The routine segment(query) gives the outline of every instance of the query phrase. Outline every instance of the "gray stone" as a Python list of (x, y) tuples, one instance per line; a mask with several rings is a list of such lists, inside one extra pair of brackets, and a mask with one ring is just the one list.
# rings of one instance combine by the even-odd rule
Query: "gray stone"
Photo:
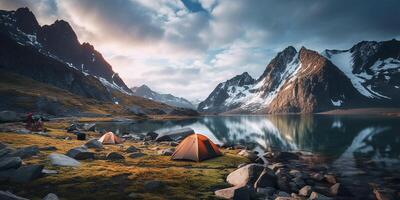
[(111, 152), (107, 154), (106, 157), (107, 160), (113, 160), (111, 161), (120, 160), (124, 160), (125, 158), (124, 156), (116, 152)]
[(307, 197), (311, 194), (312, 190), (311, 186), (307, 186), (309, 185), (305, 186), (299, 190), (299, 195)]
[(178, 141), (183, 139), (188, 136), (192, 134), (194, 134), (194, 130), (190, 128), (186, 127), (188, 128), (176, 129), (178, 130), (173, 130), (166, 132), (160, 133), (159, 132), (157, 138), (154, 140), (159, 141)]
[(126, 152), (130, 153), (139, 152), (139, 149), (134, 146), (131, 146), (127, 148), (126, 151)]
[(99, 141), (96, 139), (92, 139), (90, 140), (87, 142), (86, 142), (84, 146), (88, 148), (97, 149), (103, 149), (103, 144)]
[(288, 193), (283, 191), (279, 191), (277, 195), (277, 196), (284, 197), (290, 197), (292, 196)]
[(277, 183), (277, 178), (275, 174), (272, 170), (268, 168), (264, 168), (264, 169), (256, 181), (254, 185), (254, 188), (274, 187), (276, 187)]
[(311, 178), (314, 180), (318, 181), (322, 181), (324, 178), (324, 176), (320, 173), (313, 173), (312, 175), (311, 173)]
[(87, 148), (83, 147), (76, 147), (74, 148), (69, 150), (66, 154), (68, 156), (77, 160), (83, 160), (90, 159), (94, 159), (94, 153), (89, 151), (88, 150)]
[(14, 173), (15, 173), (16, 169), (10, 169), (6, 170), (0, 171), (0, 182), (5, 182), (9, 180)]
[(217, 197), (225, 199), (242, 200), (249, 200), (250, 198), (250, 193), (247, 187), (245, 186), (233, 186), (235, 187), (231, 187), (215, 191), (214, 193)]
[(27, 134), (31, 133), (31, 131), (27, 129), (23, 128), (15, 130), (16, 133), (21, 134)]
[(40, 147), (39, 150), (42, 151), (54, 151), (58, 149), (54, 146), (43, 146), (45, 147)]
[(22, 118), (18, 115), (19, 114), (13, 111), (0, 111), (0, 122), (14, 122), (22, 120), (20, 119)]
[(0, 191), (0, 199), (3, 200), (28, 200), (28, 199), (17, 196), (9, 192), (5, 191)]
[(22, 161), (20, 157), (7, 157), (0, 160), (0, 170), (15, 169), (20, 167), (22, 163)]
[(323, 195), (316, 192), (312, 192), (309, 198), (311, 200), (334, 200), (334, 198), (328, 197)]
[(57, 195), (53, 193), (50, 193), (44, 197), (43, 200), (58, 200), (59, 199)]
[(306, 184), (303, 179), (299, 177), (296, 177), (291, 180), (300, 188), (304, 187)]
[(15, 150), (7, 147), (0, 150), (0, 158), (3, 157), (7, 156)]
[(175, 149), (176, 148), (169, 148), (161, 150), (160, 150), (156, 153), (158, 153), (158, 155), (166, 156), (170, 156), (174, 153)]
[(331, 184), (336, 184), (337, 182), (335, 176), (331, 175), (324, 175), (324, 177), (325, 181)]
[(280, 190), (290, 192), (291, 190), (289, 183), (289, 181), (288, 177), (284, 176), (277, 176), (277, 183), (278, 187)]
[(268, 196), (272, 196), (276, 190), (275, 188), (271, 187), (266, 187), (264, 188), (257, 188), (256, 191), (257, 193)]
[(237, 154), (239, 155), (247, 158), (252, 161), (255, 161), (256, 160), (258, 156), (252, 151), (248, 150), (242, 150)]
[(83, 129), (86, 131), (95, 131), (96, 129), (96, 124), (94, 123), (86, 123), (83, 125)]
[(144, 189), (149, 192), (155, 191), (161, 189), (165, 187), (165, 184), (164, 183), (160, 181), (155, 180), (153, 181), (146, 181), (144, 185)]
[(245, 166), (237, 169), (231, 173), (227, 176), (227, 182), (235, 186), (253, 185), (258, 178), (259, 176), (262, 172), (264, 168), (262, 165), (256, 164), (249, 164)]
[(129, 154), (129, 156), (127, 157), (133, 158), (137, 158), (145, 156), (146, 154), (139, 152), (134, 152), (136, 153)]
[(292, 182), (289, 182), (289, 187), (292, 192), (296, 192), (300, 189), (299, 188), (296, 183)]
[(43, 165), (27, 165), (29, 166), (24, 166), (17, 169), (12, 175), (10, 179), (10, 181), (18, 183), (26, 183), (41, 177), (42, 175), (42, 173)]
[(301, 172), (298, 170), (293, 169), (289, 171), (290, 172), (288, 173), (294, 177), (303, 177), (302, 172)]
[(7, 145), (1, 142), (0, 143), (0, 150), (1, 150), (7, 147)]
[(61, 166), (74, 167), (78, 167), (80, 164), (80, 162), (72, 158), (65, 155), (56, 153), (53, 153), (48, 156), (52, 165)]
[(377, 200), (394, 200), (396, 199), (395, 194), (395, 192), (391, 190), (387, 189), (379, 189), (375, 188), (373, 191), (373, 193), (374, 193)]
[(39, 153), (39, 149), (38, 146), (28, 146), (30, 147), (26, 147), (18, 149), (13, 152), (8, 154), (7, 156), (12, 157), (19, 157), (23, 159), (25, 158), (29, 158), (30, 157), (38, 154)]

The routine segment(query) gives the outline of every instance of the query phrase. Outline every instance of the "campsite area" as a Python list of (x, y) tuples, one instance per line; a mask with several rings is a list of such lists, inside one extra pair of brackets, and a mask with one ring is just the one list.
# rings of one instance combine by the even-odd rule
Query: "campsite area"
[[(247, 158), (236, 155), (239, 150), (230, 150), (222, 149), (223, 156), (201, 162), (177, 161), (172, 161), (169, 153), (164, 153), (177, 144), (169, 142), (157, 142), (137, 140), (128, 140), (121, 144), (105, 145), (98, 149), (89, 148), (89, 151), (94, 153), (94, 158), (79, 160), (79, 167), (69, 167), (52, 165), (48, 157), (52, 153), (66, 154), (70, 149), (83, 145), (91, 139), (98, 138), (102, 135), (93, 131), (85, 131), (87, 138), (83, 141), (77, 140), (75, 134), (66, 131), (70, 124), (69, 120), (58, 120), (45, 123), (46, 132), (30, 133), (16, 133), (20, 130), (24, 130), (22, 123), (2, 124), (2, 131), (0, 135), (0, 141), (10, 149), (33, 147), (39, 150), (33, 155), (23, 155), (23, 164), (27, 166), (32, 165), (42, 165), (48, 174), (44, 174), (36, 180), (23, 183), (1, 182), (0, 190), (11, 191), (16, 195), (31, 199), (41, 199), (52, 192), (62, 199), (163, 199), (167, 198), (172, 199), (214, 199), (213, 191), (230, 186), (225, 181), (227, 174), (236, 169), (239, 164), (249, 162)], [(107, 155), (111, 152), (115, 152), (125, 158), (122, 159), (108, 159)], [(4, 132), (6, 126), (13, 131)], [(1, 178), (5, 175), (0, 173)]]

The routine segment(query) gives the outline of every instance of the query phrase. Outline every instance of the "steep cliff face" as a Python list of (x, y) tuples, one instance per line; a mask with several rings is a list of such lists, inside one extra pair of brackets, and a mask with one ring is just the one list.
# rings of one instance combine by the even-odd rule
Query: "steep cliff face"
[[(59, 73), (63, 73), (60, 71), (77, 71), (78, 73), (72, 72), (72, 74), (64, 74), (64, 76), (68, 76), (74, 79), (83, 81), (82, 77), (88, 77), (85, 79), (98, 79), (98, 82), (109, 90), (115, 89), (128, 94), (131, 92), (119, 76), (113, 72), (112, 67), (104, 59), (100, 53), (95, 50), (93, 46), (88, 43), (81, 44), (71, 26), (66, 22), (62, 20), (58, 20), (50, 25), (40, 26), (32, 12), (27, 8), (21, 8), (15, 11), (0, 11), (0, 31), (2, 40), (7, 41), (7, 47), (14, 46), (11, 48), (20, 49), (19, 55), (15, 52), (4, 50), (2, 55), (4, 64), (8, 62), (8, 66), (1, 66), (19, 73), (20, 69), (14, 69), (13, 62), (19, 62), (32, 70), (35, 68), (40, 68), (47, 65), (46, 70), (40, 71), (41, 75), (39, 76), (35, 73), (27, 73), (23, 74), (38, 80), (48, 79), (46, 83), (54, 84), (56, 86), (64, 85), (63, 79), (58, 79), (61, 75), (51, 77), (54, 63), (59, 66), (63, 65), (63, 67), (56, 67)], [(63, 89), (67, 89), (65, 87), (77, 89), (77, 94), (82, 95), (81, 87), (86, 87), (77, 85), (78, 82), (71, 82), (71, 86), (66, 85)], [(26, 57), (35, 57), (39, 58), (33, 59), (33, 63), (26, 62)], [(24, 61), (13, 60), (9, 59), (14, 57), (24, 58)], [(87, 97), (97, 97), (100, 95), (88, 95)], [(98, 100), (104, 100), (106, 93)], [(72, 68), (73, 70), (67, 69), (59, 70), (62, 68)], [(38, 66), (36, 62), (37, 61), (43, 66)], [(90, 90), (84, 93), (92, 93)], [(100, 87), (96, 86), (95, 90)], [(60, 80), (59, 84), (56, 80)]]
[(364, 98), (353, 88), (349, 79), (328, 60), (314, 51), (303, 48), (299, 51), (298, 58), (295, 58), (299, 60), (298, 68), (292, 78), (283, 83), (282, 88), (271, 102), (265, 110), (269, 113), (308, 113), (317, 112), (339, 108), (348, 108), (366, 103)]
[[(298, 51), (290, 46), (278, 53), (267, 66), (263, 74), (255, 81), (242, 90), (240, 98), (236, 98), (235, 104), (229, 104), (226, 100), (235, 97), (229, 93), (220, 92), (224, 83), (219, 84), (206, 101), (202, 102), (200, 105), (214, 105), (207, 110), (198, 108), (202, 112), (255, 113), (308, 113), (324, 111), (335, 109), (367, 107), (400, 107), (400, 79), (399, 75), (400, 71), (400, 42), (395, 40), (381, 42), (360, 42), (348, 50), (326, 50), (321, 54), (303, 47)], [(216, 98), (219, 94), (221, 98)]]

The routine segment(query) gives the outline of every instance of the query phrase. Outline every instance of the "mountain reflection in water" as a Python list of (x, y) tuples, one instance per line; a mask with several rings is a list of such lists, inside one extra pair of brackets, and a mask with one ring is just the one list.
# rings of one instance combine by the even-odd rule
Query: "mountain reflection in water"
[(195, 132), (205, 134), (216, 143), (223, 144), (240, 144), (245, 145), (252, 149), (262, 152), (270, 149), (289, 150), (300, 150), (314, 152), (331, 158), (333, 163), (349, 163), (349, 166), (355, 165), (355, 161), (359, 158), (368, 159), (377, 162), (385, 167), (390, 166), (398, 166), (400, 158), (400, 118), (384, 117), (348, 116), (304, 115), (279, 115), (277, 116), (207, 116), (194, 119), (163, 121), (151, 121), (147, 120), (133, 122), (106, 123), (101, 123), (96, 126), (119, 133), (143, 133), (151, 131), (157, 131), (161, 132), (184, 127), (189, 127), (194, 128)]

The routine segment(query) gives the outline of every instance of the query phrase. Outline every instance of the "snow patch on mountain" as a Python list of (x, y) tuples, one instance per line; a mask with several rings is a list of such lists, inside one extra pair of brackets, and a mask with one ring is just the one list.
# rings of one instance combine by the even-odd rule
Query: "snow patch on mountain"
[(370, 75), (365, 73), (365, 72), (357, 74), (353, 74), (353, 67), (354, 63), (353, 58), (353, 54), (349, 51), (344, 51), (336, 53), (330, 53), (327, 51), (325, 51), (324, 56), (328, 59), (342, 71), (350, 80), (355, 88), (363, 95), (369, 98), (390, 98), (380, 94), (372, 89), (370, 85), (369, 86), (365, 86), (363, 85), (366, 81), (371, 79), (373, 77)]

